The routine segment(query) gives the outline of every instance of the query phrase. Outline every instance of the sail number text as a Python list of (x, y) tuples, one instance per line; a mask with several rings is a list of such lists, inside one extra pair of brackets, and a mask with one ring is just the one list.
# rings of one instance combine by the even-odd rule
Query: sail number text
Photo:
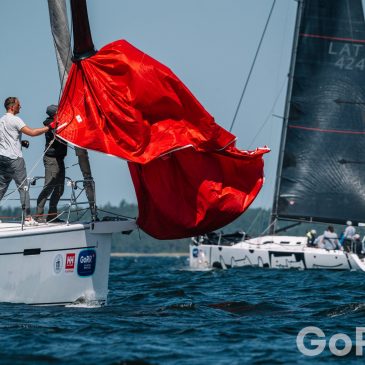
[(348, 70), (361, 70), (361, 71), (365, 70), (365, 61), (364, 52), (364, 48), (363, 50), (364, 45), (360, 44), (348, 43), (344, 43), (330, 42), (329, 45), (328, 54), (334, 56), (338, 56), (335, 62), (335, 66), (341, 69)]

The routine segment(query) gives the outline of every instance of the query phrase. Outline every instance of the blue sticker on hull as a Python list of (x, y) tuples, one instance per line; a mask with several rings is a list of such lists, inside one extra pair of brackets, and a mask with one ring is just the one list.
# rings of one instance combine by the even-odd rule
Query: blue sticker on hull
[(199, 254), (199, 249), (195, 247), (194, 247), (192, 251), (192, 254), (194, 258), (197, 258)]
[(78, 257), (78, 261), (77, 270), (79, 276), (90, 276), (94, 274), (96, 263), (96, 253), (95, 251), (91, 249), (87, 249), (80, 252)]

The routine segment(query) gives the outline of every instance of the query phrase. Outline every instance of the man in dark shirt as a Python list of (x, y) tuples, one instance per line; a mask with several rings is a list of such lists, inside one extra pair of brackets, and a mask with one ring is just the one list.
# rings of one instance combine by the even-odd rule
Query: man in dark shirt
[[(57, 218), (57, 205), (64, 191), (65, 175), (65, 170), (64, 159), (67, 154), (67, 146), (66, 142), (62, 142), (55, 139), (52, 131), (51, 130), (45, 134), (46, 139), (45, 154), (43, 159), (45, 168), (45, 184), (37, 200), (37, 218), (38, 222), (43, 222), (48, 221), (57, 222), (62, 221)], [(46, 112), (48, 116), (46, 120), (42, 123), (46, 126), (53, 122), (57, 109), (57, 105), (49, 105)], [(47, 199), (51, 194), (47, 219), (44, 216), (44, 209)]]

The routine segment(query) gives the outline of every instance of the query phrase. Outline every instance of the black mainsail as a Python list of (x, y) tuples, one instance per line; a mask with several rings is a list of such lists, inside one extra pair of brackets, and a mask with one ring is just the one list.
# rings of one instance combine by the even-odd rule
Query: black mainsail
[(349, 219), (357, 223), (365, 221), (365, 23), (361, 0), (305, 0), (298, 3), (297, 27), (293, 53), (286, 112), (282, 136), (282, 149), (279, 160), (276, 190), (273, 209), (273, 219), (281, 219), (310, 220), (320, 222), (342, 223)]

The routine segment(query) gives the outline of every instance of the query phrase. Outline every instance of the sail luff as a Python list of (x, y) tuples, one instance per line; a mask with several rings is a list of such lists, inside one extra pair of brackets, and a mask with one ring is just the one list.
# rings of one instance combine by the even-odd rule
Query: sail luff
[(276, 179), (274, 193), (273, 205), (271, 214), (270, 231), (272, 235), (275, 231), (275, 222), (277, 218), (278, 211), (279, 193), (282, 169), (287, 128), (289, 117), (291, 99), (293, 84), (295, 67), (296, 59), (299, 37), (300, 26), (303, 12), (303, 0), (298, 0), (297, 10), (296, 15), (296, 20), (294, 30), (292, 50), (291, 59), (288, 76), (288, 81), (287, 92), (285, 102), (284, 117), (282, 127), (280, 143), (280, 147), (278, 159)]
[(365, 120), (364, 116), (365, 82), (365, 23), (363, 9), (361, 0), (304, 0), (303, 11), (300, 27), (294, 76), (285, 133), (284, 154), (281, 159), (276, 211), (278, 219), (282, 218), (321, 222), (364, 222), (365, 212), (365, 190), (363, 183), (365, 176), (363, 153), (365, 149)]
[(59, 74), (61, 85), (61, 89), (63, 90), (67, 80), (68, 73), (72, 64), (71, 59), (71, 44), (69, 28), (67, 16), (67, 11), (66, 4), (65, 0), (48, 0), (48, 4), (51, 30), (54, 42), (55, 49)]
[[(54, 43), (61, 85), (61, 92), (62, 92), (66, 84), (68, 76), (72, 63), (71, 58), (72, 54), (71, 49), (71, 40), (68, 22), (67, 13), (66, 0), (48, 0), (51, 30), (54, 41)], [(96, 218), (96, 207), (95, 186), (91, 170), (88, 152), (86, 149), (75, 147), (75, 151), (83, 177), (85, 181), (84, 185), (87, 198), (89, 202), (93, 218)], [(80, 27), (77, 27), (78, 50), (85, 50), (85, 46), (90, 52), (90, 43), (94, 51), (94, 46), (92, 41), (89, 24), (87, 16), (86, 3), (81, 4), (81, 1), (79, 6), (75, 7), (75, 11), (78, 15), (78, 19), (86, 16), (86, 20), (83, 20), (83, 27), (89, 30), (86, 33), (86, 43), (82, 44), (82, 36), (79, 35)], [(80, 14), (76, 12), (80, 10)]]

